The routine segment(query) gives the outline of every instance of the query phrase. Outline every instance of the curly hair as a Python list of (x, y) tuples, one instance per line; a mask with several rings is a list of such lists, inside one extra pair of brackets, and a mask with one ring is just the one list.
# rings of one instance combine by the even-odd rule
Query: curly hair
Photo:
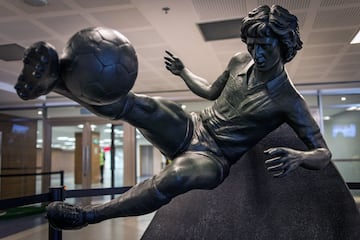
[(280, 41), (283, 52), (282, 56), (284, 63), (291, 61), (295, 56), (298, 50), (302, 49), (302, 42), (300, 39), (298, 21), (297, 17), (289, 12), (288, 10), (278, 5), (274, 5), (270, 7), (266, 5), (264, 5), (256, 8), (250, 12), (249, 12), (248, 16), (242, 19), (241, 32), (240, 31), (241, 40), (246, 43), (247, 41), (247, 37), (275, 37)]

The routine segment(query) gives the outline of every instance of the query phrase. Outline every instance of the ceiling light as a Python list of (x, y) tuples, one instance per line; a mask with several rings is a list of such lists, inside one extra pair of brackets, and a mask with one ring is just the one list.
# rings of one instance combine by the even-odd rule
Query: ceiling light
[(341, 101), (346, 101), (346, 97), (341, 97)]
[(109, 128), (105, 128), (103, 131), (106, 133), (111, 133), (112, 130)]
[(356, 44), (360, 43), (360, 29), (355, 36), (351, 41), (350, 44)]
[(346, 109), (348, 111), (360, 111), (360, 106), (353, 106)]
[(48, 4), (48, 0), (24, 0), (24, 2), (32, 6), (38, 6), (36, 7), (43, 6), (44, 6)]
[(58, 139), (56, 140), (63, 141), (67, 141), (68, 139), (68, 137), (64, 136), (60, 136), (56, 138)]

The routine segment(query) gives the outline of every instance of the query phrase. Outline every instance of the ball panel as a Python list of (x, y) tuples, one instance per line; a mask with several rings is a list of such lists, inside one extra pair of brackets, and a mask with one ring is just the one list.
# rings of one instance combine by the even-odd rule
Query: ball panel
[(73, 54), (84, 54), (91, 53), (98, 47), (98, 43), (103, 39), (98, 31), (94, 31), (92, 28), (88, 28), (78, 32), (69, 40), (67, 45), (71, 47)]
[(120, 62), (120, 57), (117, 51), (117, 46), (115, 46), (112, 42), (105, 40), (99, 41), (98, 48), (95, 49), (96, 52), (95, 53), (96, 56), (104, 66), (115, 64)]
[(122, 79), (119, 80), (119, 78), (122, 78), (122, 75), (121, 75), (117, 72), (116, 65), (112, 64), (113, 65), (106, 66), (104, 67), (100, 77), (99, 82), (105, 89), (113, 91), (113, 90), (120, 89), (122, 86)]
[(133, 86), (135, 82), (133, 75), (129, 74), (126, 68), (125, 69), (123, 64), (119, 64), (117, 65), (116, 66), (116, 71), (119, 77), (120, 82), (121, 84), (121, 88), (124, 89), (131, 89)]
[(134, 49), (131, 44), (124, 44), (117, 49), (117, 54), (119, 57), (119, 63), (121, 63), (127, 71), (128, 73), (137, 72), (138, 68), (138, 62), (135, 50)]
[(111, 42), (115, 45), (119, 46), (126, 43), (130, 43), (128, 39), (122, 34), (112, 29), (104, 28), (98, 28), (96, 29), (104, 40), (107, 40)]
[(90, 100), (93, 104), (98, 105), (99, 105), (102, 103), (103, 99), (102, 97), (106, 95), (106, 92), (101, 85), (96, 82), (91, 82), (93, 83), (89, 83), (82, 87), (82, 95), (79, 97), (82, 99)]

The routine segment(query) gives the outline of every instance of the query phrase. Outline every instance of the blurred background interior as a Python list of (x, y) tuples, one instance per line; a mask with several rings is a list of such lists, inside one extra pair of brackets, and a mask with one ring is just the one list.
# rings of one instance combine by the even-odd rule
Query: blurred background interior
[[(54, 93), (29, 101), (23, 101), (17, 96), (13, 87), (22, 68), (23, 50), (36, 41), (45, 41), (54, 45), (60, 54), (68, 39), (78, 30), (92, 26), (106, 26), (120, 31), (131, 41), (136, 50), (139, 61), (139, 72), (133, 92), (172, 99), (187, 111), (199, 111), (210, 104), (191, 93), (182, 80), (171, 75), (165, 68), (163, 62), (164, 51), (169, 50), (177, 54), (193, 72), (212, 81), (220, 75), (234, 53), (247, 50), (239, 38), (239, 26), (240, 18), (259, 5), (276, 3), (288, 9), (298, 17), (303, 47), (294, 60), (286, 65), (289, 74), (295, 85), (304, 96), (333, 154), (333, 161), (346, 182), (360, 183), (360, 46), (359, 42), (360, 18), (360, 0), (256, 0), (221, 1), (209, 0), (62, 0), (0, 0), (0, 175), (64, 171), (64, 183), (67, 189), (85, 189), (89, 188), (130, 186), (159, 172), (168, 162), (136, 129), (120, 121), (110, 121), (97, 117), (78, 104), (60, 95)], [(12, 178), (0, 177), (0, 199), (4, 199), (48, 192), (48, 187), (61, 184), (59, 174), (48, 176), (27, 176)], [(90, 143), (90, 157), (84, 160), (83, 143)], [(109, 200), (109, 196), (90, 198), (93, 203)], [(356, 201), (360, 198), (360, 191), (351, 190)], [(102, 154), (104, 158), (103, 179), (101, 173)]]

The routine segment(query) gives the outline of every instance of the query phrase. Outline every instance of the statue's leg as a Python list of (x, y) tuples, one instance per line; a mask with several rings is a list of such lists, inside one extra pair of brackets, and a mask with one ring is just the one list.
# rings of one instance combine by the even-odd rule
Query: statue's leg
[(121, 119), (129, 123), (140, 130), (144, 137), (169, 158), (172, 159), (180, 152), (184, 149), (192, 136), (193, 125), (190, 114), (186, 112), (176, 103), (162, 98), (148, 97), (150, 96), (135, 94), (130, 92), (127, 96), (115, 103), (104, 106), (94, 106), (84, 105), (90, 110), (100, 116), (112, 119)]
[(183, 145), (189, 144), (193, 131), (193, 125), (190, 114), (186, 112), (176, 103), (162, 98), (154, 98), (143, 95), (135, 95), (133, 108), (125, 115), (123, 119), (139, 129), (144, 136), (149, 141), (164, 154), (169, 158), (172, 159), (187, 146)]
[(227, 175), (229, 166), (207, 154), (190, 152), (192, 153), (186, 153), (177, 158), (168, 166), (164, 170), (154, 177), (136, 185), (126, 192), (117, 198), (101, 205), (83, 208), (69, 205), (61, 202), (56, 202), (49, 205), (48, 210), (48, 217), (51, 224), (56, 227), (64, 229), (69, 229), (80, 228), (90, 223), (96, 223), (111, 218), (143, 215), (156, 210), (170, 201), (174, 197), (193, 189), (211, 189), (219, 185)]

